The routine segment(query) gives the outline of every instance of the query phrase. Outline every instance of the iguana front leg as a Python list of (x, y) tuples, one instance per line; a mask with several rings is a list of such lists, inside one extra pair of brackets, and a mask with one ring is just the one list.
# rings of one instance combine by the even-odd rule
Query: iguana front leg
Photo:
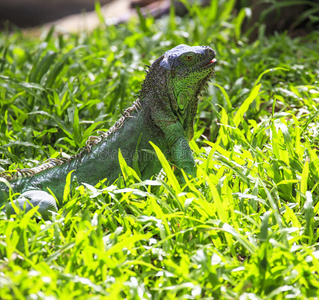
[(161, 128), (165, 135), (165, 139), (167, 140), (172, 159), (174, 164), (180, 169), (184, 169), (185, 172), (193, 176), (196, 176), (195, 162), (190, 148), (187, 140), (182, 126), (178, 121), (169, 125), (165, 125)]

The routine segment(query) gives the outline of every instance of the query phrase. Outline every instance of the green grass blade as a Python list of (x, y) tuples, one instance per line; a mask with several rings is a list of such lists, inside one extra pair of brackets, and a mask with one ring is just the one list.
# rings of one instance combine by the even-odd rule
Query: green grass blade
[(248, 98), (246, 99), (245, 100), (236, 113), (233, 119), (234, 124), (237, 128), (241, 122), (243, 118), (244, 113), (247, 111), (250, 105), (255, 99), (258, 95), (261, 85), (260, 83), (259, 85), (255, 86), (251, 92)]
[(162, 152), (154, 143), (150, 142), (150, 143), (154, 149), (158, 158), (161, 163), (164, 170), (167, 176), (168, 180), (168, 181), (173, 188), (178, 192), (180, 191), (180, 186), (176, 177), (172, 169), (167, 160)]

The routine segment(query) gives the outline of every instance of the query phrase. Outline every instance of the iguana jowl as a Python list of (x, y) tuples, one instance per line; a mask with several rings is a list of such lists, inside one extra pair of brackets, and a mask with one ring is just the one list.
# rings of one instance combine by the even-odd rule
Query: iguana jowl
[[(27, 198), (33, 206), (39, 206), (39, 211), (45, 219), (50, 215), (50, 211), (56, 211), (57, 207), (54, 198), (48, 192), (48, 188), (53, 192), (60, 203), (62, 201), (66, 178), (69, 172), (73, 170), (72, 176), (76, 175), (77, 181), (94, 185), (104, 178), (111, 183), (121, 174), (118, 159), (119, 148), (128, 165), (132, 166), (134, 155), (138, 150), (138, 164), (142, 179), (149, 178), (160, 171), (161, 165), (157, 158), (150, 154), (151, 146), (150, 141), (157, 145), (165, 155), (169, 159), (179, 168), (183, 168), (186, 173), (195, 175), (195, 163), (188, 142), (193, 137), (193, 123), (197, 108), (199, 94), (213, 73), (215, 61), (215, 53), (209, 46), (194, 46), (180, 45), (168, 51), (154, 62), (149, 69), (141, 90), (139, 99), (134, 102), (132, 106), (124, 111), (123, 115), (108, 132), (96, 137), (91, 137), (87, 142), (87, 148), (68, 160), (54, 159), (34, 168), (21, 170), (13, 175), (8, 172), (2, 173), (0, 177), (8, 180), (14, 192), (22, 193), (15, 203), (21, 207), (26, 204), (26, 210), (31, 209), (26, 200)], [(7, 201), (9, 193), (7, 185), (0, 181), (0, 206)]]

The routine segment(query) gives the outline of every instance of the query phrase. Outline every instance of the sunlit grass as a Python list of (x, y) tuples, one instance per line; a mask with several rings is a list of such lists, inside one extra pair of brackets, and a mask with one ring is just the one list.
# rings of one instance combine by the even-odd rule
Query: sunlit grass
[(10, 220), (0, 213), (0, 299), (7, 299), (88, 299), (92, 298), (167, 299), (303, 299), (317, 296), (319, 285), (318, 213), (319, 209), (318, 108), (319, 93), (318, 76), (319, 47), (317, 33), (294, 39), (283, 33), (249, 43), (240, 28), (243, 13), (231, 17), (233, 0), (218, 8), (213, 0), (211, 7), (200, 9), (193, 5), (190, 18), (179, 19), (172, 11), (169, 17), (156, 21), (151, 18), (133, 20), (120, 26), (102, 26), (93, 32), (74, 35), (57, 35), (53, 30), (39, 38), (24, 38), (21, 33), (0, 34), (0, 160), (3, 170), (33, 166), (49, 157), (55, 157), (62, 151), (71, 155), (84, 146), (87, 138), (98, 130), (106, 130), (119, 118), (120, 112), (136, 100), (144, 74), (144, 67), (166, 51), (180, 43), (212, 46), (217, 53), (216, 77), (200, 100), (193, 139), (190, 144), (196, 160), (197, 178), (184, 177), (185, 184), (175, 176), (168, 162), (161, 158), (164, 171), (156, 178), (141, 182), (136, 171), (127, 166), (119, 153), (123, 175), (112, 185), (70, 187), (73, 191), (57, 214), (49, 221), (31, 219), (31, 213), (19, 214)]

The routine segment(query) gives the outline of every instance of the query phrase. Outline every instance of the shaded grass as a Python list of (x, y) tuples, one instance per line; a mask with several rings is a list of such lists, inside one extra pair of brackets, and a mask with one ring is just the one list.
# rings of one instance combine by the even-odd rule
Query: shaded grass
[(231, 16), (233, 2), (216, 7), (213, 0), (211, 7), (200, 9), (194, 5), (191, 10), (192, 18), (179, 19), (172, 12), (169, 17), (156, 21), (151, 18), (133, 20), (124, 25), (100, 27), (93, 32), (76, 35), (56, 35), (53, 30), (40, 38), (24, 38), (20, 32), (0, 36), (0, 140), (0, 162), (4, 169), (30, 167), (47, 158), (59, 155), (60, 150), (73, 155), (96, 130), (109, 128), (118, 118), (121, 110), (129, 106), (138, 96), (140, 84), (144, 77), (144, 66), (178, 43), (211, 45), (219, 54), (215, 78), (200, 102), (195, 127), (195, 136), (190, 144), (197, 162), (197, 178), (185, 178), (186, 184), (181, 185), (162, 157), (164, 172), (152, 180), (140, 181), (136, 172), (119, 156), (124, 179), (120, 177), (115, 185), (69, 187), (74, 190), (52, 221), (32, 220), (30, 213), (18, 215), (10, 220), (0, 213), (0, 277), (1, 299), (77, 298), (184, 299), (238, 299), (280, 299), (284, 298), (303, 299), (317, 296), (318, 287), (318, 177), (318, 45), (317, 32), (306, 37), (291, 39), (285, 34), (261, 38), (249, 45), (240, 29), (241, 15)]

